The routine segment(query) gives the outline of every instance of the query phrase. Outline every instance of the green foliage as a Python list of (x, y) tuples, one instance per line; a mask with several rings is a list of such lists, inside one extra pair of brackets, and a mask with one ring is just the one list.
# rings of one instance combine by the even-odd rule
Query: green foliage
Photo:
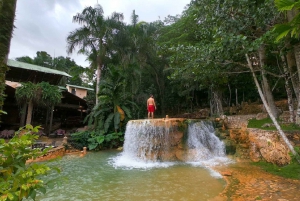
[[(298, 12), (291, 20), (291, 21), (285, 23), (279, 24), (276, 25), (273, 29), (273, 30), (277, 35), (276, 41), (278, 41), (282, 39), (287, 37), (289, 35), (294, 38), (299, 38), (299, 33), (300, 29), (299, 27), (300, 19), (300, 15)], [(279, 11), (287, 11), (298, 10), (300, 7), (300, 2), (299, 0), (295, 1), (291, 0), (275, 0), (275, 4)]]
[(129, 94), (124, 91), (126, 84), (124, 75), (119, 71), (116, 66), (111, 66), (107, 71), (105, 77), (101, 80), (100, 87), (99, 102), (93, 109), (89, 115), (85, 118), (85, 122), (88, 122), (89, 126), (94, 125), (94, 130), (103, 130), (105, 133), (116, 132), (124, 130), (124, 126), (128, 120), (131, 116), (131, 110), (126, 106), (136, 106), (134, 102), (129, 101)]
[(300, 179), (300, 167), (299, 163), (295, 160), (293, 160), (290, 164), (282, 167), (278, 167), (277, 165), (271, 163), (260, 161), (262, 162), (251, 163), (253, 164), (260, 167), (267, 172), (271, 173), (272, 174), (287, 178), (296, 179)]
[(30, 101), (39, 102), (40, 98), (40, 93), (38, 93), (39, 88), (38, 85), (32, 83), (32, 82), (28, 82), (26, 83), (22, 83), (21, 82), (22, 86), (17, 88), (15, 94), (15, 96), (19, 104), (27, 103)]
[(258, 120), (254, 118), (252, 120), (251, 118), (248, 122), (248, 126), (246, 127), (251, 128), (258, 128), (262, 129), (262, 127), (264, 124), (273, 123), (271, 119), (270, 118), (266, 118), (259, 120)]
[[(248, 128), (258, 128), (264, 130), (276, 130), (276, 128), (273, 124), (272, 120), (270, 118), (266, 118), (264, 119), (259, 120), (255, 119), (250, 119), (248, 123)], [(293, 124), (279, 123), (282, 129), (282, 130), (287, 131), (295, 131), (300, 129), (300, 126)], [(271, 126), (265, 126), (269, 124)]]
[(50, 106), (59, 104), (61, 101), (61, 93), (58, 87), (56, 86), (51, 85), (47, 82), (42, 82), (38, 84), (42, 91), (42, 95), (41, 104), (44, 106)]
[(84, 132), (79, 132), (71, 134), (71, 136), (72, 137), (68, 138), (68, 143), (70, 143), (75, 149), (82, 150), (84, 146), (85, 147), (88, 147), (88, 140), (91, 134), (91, 132), (87, 131), (82, 131)]
[(51, 85), (47, 82), (43, 82), (36, 84), (30, 83), (32, 82), (28, 82), (26, 83), (22, 83), (22, 86), (17, 88), (16, 91), (15, 96), (19, 104), (23, 104), (32, 101), (36, 104), (43, 106), (52, 107), (50, 106), (57, 105), (61, 100), (61, 93), (58, 87), (56, 86)]
[(72, 134), (68, 141), (74, 148), (81, 150), (85, 147), (86, 147), (90, 150), (98, 150), (110, 148), (115, 148), (122, 145), (124, 140), (124, 133), (120, 132), (116, 132), (105, 134), (104, 130), (100, 131), (97, 131), (93, 130), (91, 131), (85, 131)]
[(288, 0), (275, 0), (275, 4), (279, 11), (288, 11), (293, 9), (294, 8), (300, 8), (300, 1)]
[[(9, 69), (6, 63), (8, 56), (10, 48), (10, 44), (13, 33), (14, 26), (15, 12), (16, 8), (17, 0), (9, 0), (11, 1), (5, 0), (1, 0), (0, 5), (0, 25), (1, 23), (0, 30), (0, 109), (2, 109), (4, 102), (5, 96), (4, 92), (6, 87), (5, 80), (6, 71), (9, 70)], [(1, 117), (1, 112), (0, 115)]]
[(44, 182), (44, 181), (40, 179), (40, 176), (49, 174), (53, 170), (60, 171), (56, 168), (51, 168), (45, 164), (36, 163), (32, 163), (26, 164), (26, 161), (30, 159), (36, 159), (36, 158), (44, 155), (48, 150), (41, 151), (40, 149), (31, 149), (31, 145), (38, 139), (38, 135), (35, 134), (40, 127), (32, 127), (31, 125), (27, 125), (24, 127), (19, 129), (13, 138), (6, 143), (4, 139), (0, 139), (0, 156), (1, 154), (0, 163), (0, 201), (17, 200), (21, 200), (24, 198), (30, 198), (35, 199), (37, 192), (42, 193), (46, 193), (46, 188), (53, 184), (53, 181)]
[(88, 106), (88, 110), (90, 111), (94, 108), (95, 104), (95, 101), (96, 95), (94, 91), (89, 91), (86, 97), (82, 98), (85, 100), (86, 100), (87, 106)]

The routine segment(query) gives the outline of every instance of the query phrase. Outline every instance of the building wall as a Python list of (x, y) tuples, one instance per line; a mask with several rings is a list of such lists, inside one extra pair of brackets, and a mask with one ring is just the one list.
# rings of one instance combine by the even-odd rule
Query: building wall
[(87, 90), (85, 89), (81, 89), (77, 88), (76, 91), (76, 96), (81, 97), (79, 98), (83, 98), (87, 96)]
[(87, 90), (85, 89), (76, 88), (69, 86), (67, 86), (67, 88), (68, 92), (72, 93), (72, 90), (76, 89), (75, 90), (75, 95), (81, 98), (83, 98), (87, 96)]

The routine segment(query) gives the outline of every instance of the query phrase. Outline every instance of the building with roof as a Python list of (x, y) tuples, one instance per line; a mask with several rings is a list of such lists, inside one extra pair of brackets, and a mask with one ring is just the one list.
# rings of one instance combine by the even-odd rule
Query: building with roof
[(94, 91), (94, 89), (85, 87), (79, 86), (74, 85), (66, 84), (67, 91), (81, 98), (83, 98), (87, 96), (89, 90), (90, 91)]
[[(11, 128), (15, 129), (24, 125), (25, 121), (24, 116), (27, 112), (26, 107), (24, 115), (24, 107), (17, 104), (15, 97), (15, 91), (17, 87), (21, 85), (22, 82), (29, 82), (38, 83), (43, 81), (58, 86), (61, 81), (71, 76), (65, 72), (60, 71), (39, 66), (16, 61), (9, 59), (7, 63), (9, 70), (6, 74), (6, 88), (5, 93), (7, 96), (4, 103), (3, 110), (7, 111), (8, 115), (1, 115), (1, 121), (0, 130)], [(61, 103), (52, 108), (34, 107), (33, 118), (32, 125), (41, 125), (50, 133), (52, 129), (52, 123), (59, 125), (66, 123), (66, 120), (72, 117), (76, 117), (76, 119), (81, 120), (85, 117), (85, 112), (87, 108), (86, 101), (79, 96), (68, 91), (66, 87), (59, 86), (62, 93)], [(88, 88), (87, 88), (83, 90), (93, 90)], [(82, 91), (81, 96), (85, 94)], [(72, 125), (75, 127), (81, 125)], [(78, 90), (81, 87), (77, 86)]]
[(7, 65), (9, 66), (9, 70), (6, 73), (6, 80), (7, 80), (15, 82), (29, 82), (38, 83), (43, 81), (47, 82), (52, 85), (58, 85), (62, 78), (65, 77), (73, 77), (65, 72), (40, 66), (35, 65), (8, 59)]

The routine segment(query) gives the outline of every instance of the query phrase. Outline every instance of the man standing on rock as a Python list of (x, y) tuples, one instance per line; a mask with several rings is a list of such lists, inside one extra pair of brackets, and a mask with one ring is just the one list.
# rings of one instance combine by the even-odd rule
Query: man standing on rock
[(147, 101), (148, 117), (149, 118), (151, 117), (153, 120), (154, 116), (154, 111), (156, 110), (156, 106), (155, 101), (152, 94), (151, 94), (149, 99)]

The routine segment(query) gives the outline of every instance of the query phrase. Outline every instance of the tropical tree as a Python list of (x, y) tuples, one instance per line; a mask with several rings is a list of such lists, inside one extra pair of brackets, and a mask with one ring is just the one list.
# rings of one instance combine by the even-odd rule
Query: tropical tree
[(76, 47), (78, 47), (78, 53), (87, 55), (91, 62), (91, 67), (96, 67), (97, 82), (96, 89), (96, 103), (98, 103), (99, 83), (100, 83), (101, 73), (104, 66), (106, 57), (111, 44), (112, 36), (117, 33), (118, 28), (122, 23), (123, 18), (123, 14), (117, 13), (113, 13), (110, 17), (106, 18), (104, 17), (104, 13), (102, 8), (99, 4), (94, 7), (87, 7), (80, 13), (76, 14), (73, 18), (73, 22), (80, 23), (81, 27), (71, 32), (67, 38), (68, 44), (67, 48), (67, 52), (70, 53), (74, 52)]
[(31, 57), (27, 56), (21, 56), (23, 57), (18, 57), (14, 60), (21, 62), (27, 63), (30, 64), (35, 64), (34, 58), (33, 60)]
[[(35, 105), (52, 108), (53, 106), (58, 104), (61, 100), (61, 93), (58, 87), (57, 86), (53, 86), (46, 82), (43, 82), (36, 84), (29, 82), (25, 83), (22, 83), (21, 87), (17, 87), (15, 95), (17, 100), (20, 105), (28, 105), (26, 124), (31, 124), (31, 122), (33, 107)], [(21, 124), (23, 123), (22, 121)]]
[(90, 150), (108, 148), (117, 147), (123, 144), (125, 127), (127, 122), (131, 117), (130, 105), (136, 105), (129, 100), (130, 94), (125, 91), (127, 83), (125, 79), (126, 78), (120, 69), (120, 66), (115, 66), (110, 63), (109, 68), (105, 69), (103, 78), (101, 79), (100, 86), (99, 102), (91, 111), (89, 115), (85, 119), (88, 123), (90, 130), (73, 134), (69, 140), (73, 147), (74, 146), (80, 148), (87, 146)]
[[(300, 21), (300, 16), (299, 12), (300, 6), (300, 0), (293, 1), (285, 0), (275, 0), (276, 7), (282, 12), (286, 12), (287, 20), (275, 26), (274, 30), (277, 35), (276, 42), (284, 38), (286, 46), (287, 51), (286, 56), (287, 64), (291, 74), (293, 74), (293, 67), (296, 66), (296, 72), (298, 76), (291, 76), (291, 79), (294, 89), (298, 101), (297, 108), (296, 123), (300, 125), (300, 81), (300, 46), (299, 35), (300, 25), (299, 27)], [(293, 46), (291, 45), (293, 42)]]
[[(268, 31), (270, 27), (274, 26), (275, 22), (281, 17), (274, 7), (274, 1), (226, 1), (222, 2), (218, 1), (211, 2), (205, 1), (194, 1), (188, 14), (192, 14), (192, 18), (199, 28), (194, 32), (198, 38), (202, 38), (206, 36), (210, 36), (210, 40), (202, 41), (198, 44), (177, 47), (176, 61), (185, 61), (185, 65), (190, 65), (194, 68), (187, 69), (192, 77), (199, 76), (197, 73), (200, 69), (207, 73), (216, 67), (218, 73), (222, 78), (225, 71), (231, 71), (246, 67), (250, 70), (262, 101), (268, 113), (277, 129), (287, 146), (294, 155), (298, 155), (280, 127), (276, 119), (277, 115), (276, 109), (267, 78), (267, 71), (269, 62), (267, 55), (271, 53), (271, 49), (274, 39), (274, 34)], [(261, 83), (258, 82), (256, 70), (260, 71)], [(187, 57), (190, 55), (195, 55), (196, 63), (194, 59), (189, 60)], [(188, 54), (181, 54), (183, 49), (188, 49)], [(179, 74), (185, 71), (180, 71)]]
[(90, 125), (94, 124), (94, 130), (103, 130), (103, 134), (113, 131), (118, 132), (121, 128), (124, 132), (124, 127), (129, 118), (131, 118), (131, 113), (128, 106), (135, 105), (133, 102), (129, 101), (130, 93), (123, 92), (126, 87), (126, 83), (124, 78), (125, 78), (121, 71), (115, 66), (111, 66), (107, 71), (108, 71), (105, 76), (100, 83), (100, 87), (101, 91), (99, 95), (99, 103), (95, 106), (91, 112), (85, 119), (88, 120), (88, 124)]
[(1, 0), (0, 3), (0, 25), (1, 23), (0, 30), (0, 116), (2, 112), (2, 107), (4, 103), (4, 99), (5, 95), (4, 96), (5, 84), (5, 76), (7, 69), (8, 71), (7, 62), (8, 56), (10, 48), (10, 43), (13, 31), (14, 26), (15, 12), (16, 8), (17, 0)]
[(34, 64), (37, 65), (50, 68), (53, 66), (53, 60), (52, 58), (47, 52), (43, 51), (39, 51), (36, 53), (36, 57), (34, 59)]

